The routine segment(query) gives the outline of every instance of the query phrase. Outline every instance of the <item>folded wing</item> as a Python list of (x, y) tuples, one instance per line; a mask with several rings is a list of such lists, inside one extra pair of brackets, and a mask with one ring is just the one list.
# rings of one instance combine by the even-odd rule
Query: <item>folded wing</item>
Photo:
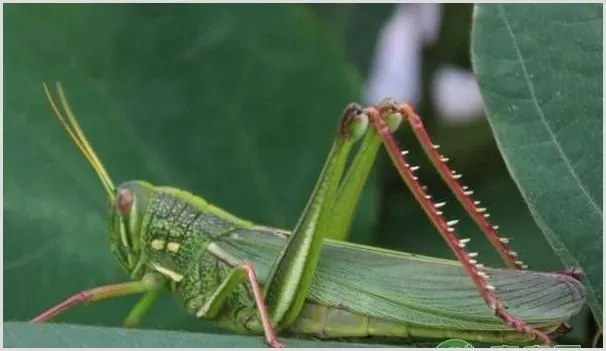
[[(399, 321), (410, 325), (470, 330), (510, 330), (508, 326), (495, 316), (485, 303), (464, 269), (457, 261), (440, 259), (348, 243), (326, 240), (309, 300), (388, 320)], [(560, 324), (581, 310), (584, 304), (585, 292), (582, 284), (573, 278), (560, 274), (504, 269), (487, 269), (490, 284), (495, 286), (497, 294), (512, 313), (535, 327), (541, 327)], [(267, 230), (239, 230), (217, 242), (221, 249), (240, 260), (250, 261), (255, 265), (259, 279), (263, 282), (266, 278), (272, 263), (286, 240), (286, 236)]]

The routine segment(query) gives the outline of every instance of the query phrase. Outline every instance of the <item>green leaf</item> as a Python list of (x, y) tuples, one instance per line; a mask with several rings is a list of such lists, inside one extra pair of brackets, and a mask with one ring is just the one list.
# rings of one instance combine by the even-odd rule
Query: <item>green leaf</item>
[[(100, 181), (59, 124), (46, 101), (41, 82), (61, 79), (73, 110), (115, 183), (135, 179), (186, 189), (239, 216), (263, 224), (289, 228), (294, 225), (314, 185), (335, 134), (343, 107), (359, 97), (361, 82), (356, 72), (347, 64), (341, 50), (305, 8), (297, 5), (134, 5), (128, 4), (31, 5), (11, 4), (4, 7), (5, 78), (4, 143), (5, 147), (4, 200), (4, 320), (26, 321), (81, 290), (129, 279), (108, 250), (106, 197)], [(138, 297), (127, 297), (74, 308), (56, 321), (119, 327)], [(167, 293), (142, 322), (145, 328), (199, 331), (223, 331), (183, 312), (183, 308)], [(358, 220), (358, 233), (371, 233), (375, 189), (370, 188)]]
[[(38, 325), (20, 322), (10, 322), (3, 325), (4, 338), (4, 347), (50, 348), (58, 348), (76, 347), (81, 348), (107, 347), (116, 348), (209, 348), (213, 347), (230, 348), (235, 347), (239, 348), (248, 347), (265, 348), (264, 338), (253, 336), (227, 335), (151, 330), (129, 330), (120, 328), (96, 327), (54, 324)], [(359, 344), (332, 342), (309, 341), (285, 338), (281, 340), (289, 347), (321, 348), (340, 347), (348, 347), (357, 348), (368, 347), (368, 344)]]
[(602, 237), (602, 13), (602, 5), (477, 5), (474, 16), (472, 52), (474, 67), (484, 99), (488, 116), (498, 144), (513, 177), (529, 207), (531, 213), (547, 239), (567, 267), (581, 267), (585, 272), (590, 304), (598, 323), (602, 323), (602, 298), (603, 294), (602, 267), (603, 262)]

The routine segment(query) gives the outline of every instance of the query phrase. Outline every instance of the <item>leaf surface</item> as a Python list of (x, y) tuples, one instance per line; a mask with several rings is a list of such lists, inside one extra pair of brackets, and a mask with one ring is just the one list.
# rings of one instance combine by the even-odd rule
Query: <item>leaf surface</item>
[[(46, 347), (63, 348), (71, 347), (86, 348), (100, 347), (109, 348), (210, 348), (214, 347), (229, 348), (242, 348), (251, 347), (262, 348), (266, 347), (261, 337), (204, 333), (181, 332), (160, 330), (129, 330), (121, 328), (105, 327), (95, 327), (76, 325), (58, 324), (35, 325), (22, 322), (10, 322), (3, 325), (4, 338), (4, 346), (14, 348), (20, 347), (35, 348)], [(365, 344), (360, 344), (290, 339), (281, 340), (290, 347), (318, 348), (349, 347), (356, 348), (369, 347)]]
[(482, 5), (476, 6), (472, 38), (472, 58), (490, 122), (503, 157), (536, 222), (555, 251), (567, 267), (581, 267), (586, 275), (585, 282), (590, 291), (589, 303), (598, 321), (602, 322), (603, 270), (602, 229), (602, 187), (602, 5), (557, 4), (539, 5)]

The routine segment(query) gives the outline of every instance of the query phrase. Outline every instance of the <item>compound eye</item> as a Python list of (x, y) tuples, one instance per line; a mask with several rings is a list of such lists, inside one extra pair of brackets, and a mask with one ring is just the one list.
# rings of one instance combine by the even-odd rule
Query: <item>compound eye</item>
[(133, 201), (133, 195), (131, 191), (127, 189), (121, 189), (118, 194), (117, 205), (118, 210), (121, 215), (126, 215), (130, 213), (132, 207)]

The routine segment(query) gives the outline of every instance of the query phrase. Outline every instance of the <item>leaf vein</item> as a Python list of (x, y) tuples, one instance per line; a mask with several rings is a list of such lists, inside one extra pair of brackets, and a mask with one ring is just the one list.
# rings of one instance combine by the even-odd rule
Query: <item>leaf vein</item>
[(577, 183), (583, 194), (589, 201), (595, 211), (602, 217), (602, 210), (590, 195), (585, 186), (581, 181), (577, 173), (571, 164), (569, 159), (562, 148), (549, 124), (547, 123), (544, 112), (538, 102), (535, 92), (534, 84), (532, 82), (524, 58), (522, 54), (514, 32), (513, 31), (509, 20), (505, 12), (502, 4), (497, 5), (500, 14), (503, 19), (507, 32), (511, 38), (517, 56), (519, 60), (526, 84), (534, 106), (539, 116), (541, 121), (553, 142), (554, 145), (557, 151), (561, 156), (566, 166), (569, 170), (575, 182)]

